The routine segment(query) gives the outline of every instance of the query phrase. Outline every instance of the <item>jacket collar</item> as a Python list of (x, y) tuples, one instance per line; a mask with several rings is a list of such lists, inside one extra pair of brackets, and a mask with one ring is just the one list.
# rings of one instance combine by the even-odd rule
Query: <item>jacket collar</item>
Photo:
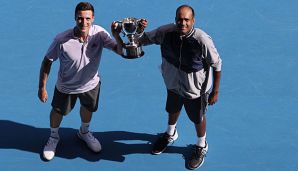
[(185, 35), (180, 36), (181, 39), (185, 39), (190, 37), (194, 34), (195, 30), (194, 27)]

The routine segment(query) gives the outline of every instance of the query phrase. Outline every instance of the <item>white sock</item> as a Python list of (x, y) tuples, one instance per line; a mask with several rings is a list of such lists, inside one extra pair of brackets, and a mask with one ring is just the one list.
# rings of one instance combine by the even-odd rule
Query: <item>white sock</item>
[(80, 129), (81, 133), (85, 133), (89, 132), (89, 127), (90, 123), (87, 123), (81, 122), (81, 126)]
[(59, 138), (59, 132), (58, 134), (59, 128), (60, 127), (54, 128), (51, 127), (50, 129), (51, 131), (50, 136), (54, 138)]
[(205, 135), (202, 137), (198, 137), (198, 139), (196, 145), (200, 147), (205, 147), (206, 145), (206, 132)]
[(176, 128), (176, 124), (172, 125), (168, 125), (167, 129), (166, 133), (167, 131), (167, 134), (172, 135), (174, 134)]

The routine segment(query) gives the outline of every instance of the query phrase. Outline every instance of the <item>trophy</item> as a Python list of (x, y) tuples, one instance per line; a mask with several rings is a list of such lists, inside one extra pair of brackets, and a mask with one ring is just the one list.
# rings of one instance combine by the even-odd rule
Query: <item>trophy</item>
[(121, 21), (116, 21), (117, 24), (118, 22), (117, 30), (121, 30), (122, 34), (123, 32), (123, 37), (126, 37), (126, 42), (124, 43), (123, 50), (123, 57), (128, 59), (132, 59), (140, 57), (144, 55), (144, 50), (143, 52), (142, 47), (139, 43), (137, 38), (141, 37), (144, 31), (140, 28), (139, 29), (140, 20), (132, 17), (127, 17), (129, 18), (125, 18)]

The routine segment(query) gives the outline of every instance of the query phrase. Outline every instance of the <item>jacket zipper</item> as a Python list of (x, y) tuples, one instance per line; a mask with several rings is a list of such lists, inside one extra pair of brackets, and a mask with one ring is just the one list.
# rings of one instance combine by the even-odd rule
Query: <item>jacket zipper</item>
[(183, 41), (181, 36), (180, 38), (181, 42), (180, 46), (179, 57), (179, 70), (181, 70), (182, 56), (182, 49)]
[[(178, 74), (180, 74), (182, 61), (182, 52), (183, 40), (181, 36), (180, 38), (181, 42), (180, 46), (179, 55), (179, 69), (178, 67), (179, 71), (178, 69)], [(178, 92), (179, 90), (179, 94), (181, 94), (182, 90), (181, 92), (181, 80), (179, 79), (178, 83), (179, 87)], [(178, 78), (180, 78), (179, 76)]]

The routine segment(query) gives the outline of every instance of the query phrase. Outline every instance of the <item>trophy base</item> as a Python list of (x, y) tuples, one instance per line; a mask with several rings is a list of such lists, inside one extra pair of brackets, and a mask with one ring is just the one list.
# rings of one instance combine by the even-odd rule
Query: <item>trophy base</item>
[(126, 46), (123, 50), (123, 54), (122, 56), (127, 59), (133, 59), (141, 57), (144, 55), (144, 50), (143, 52), (141, 45), (140, 47), (132, 46)]

